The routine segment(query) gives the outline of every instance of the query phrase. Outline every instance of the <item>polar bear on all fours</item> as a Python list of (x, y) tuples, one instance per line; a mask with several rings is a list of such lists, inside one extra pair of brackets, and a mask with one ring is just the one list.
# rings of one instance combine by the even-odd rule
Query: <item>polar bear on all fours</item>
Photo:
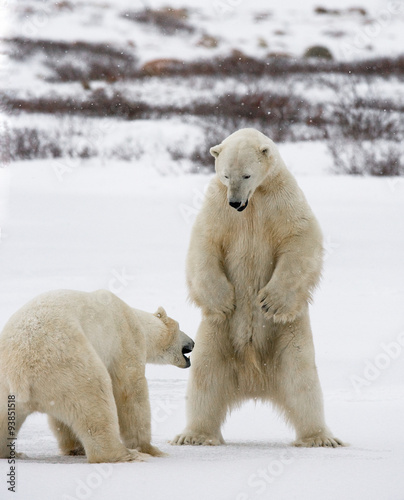
[(194, 342), (180, 330), (177, 322), (169, 317), (161, 306), (154, 315), (130, 307), (109, 291), (100, 290), (92, 293), (69, 291), (54, 291), (41, 295), (24, 306), (11, 317), (0, 336), (0, 458), (9, 457), (8, 440), (9, 434), (7, 404), (9, 395), (15, 399), (15, 420), (11, 426), (14, 440), (27, 415), (35, 411), (47, 413), (51, 427), (56, 436), (62, 453), (66, 455), (80, 455), (86, 453), (89, 463), (141, 461), (148, 455), (161, 456), (162, 452), (151, 444), (151, 416), (145, 370), (145, 363), (170, 364), (183, 368), (189, 367), (191, 361), (184, 355), (193, 349)]
[(202, 321), (198, 330), (187, 392), (187, 425), (184, 431), (173, 439), (172, 444), (215, 445), (224, 443), (221, 427), (229, 410), (249, 398), (272, 401), (296, 429), (296, 446), (338, 446), (344, 444), (332, 434), (325, 424), (322, 394), (316, 368), (308, 308), (312, 292), (320, 279), (323, 251), (321, 230), (302, 192), (286, 167), (274, 143), (256, 129), (242, 129), (231, 135), (220, 144), (211, 148), (210, 152), (215, 157), (216, 175), (209, 186), (204, 204), (193, 226), (187, 261), (187, 279), (191, 300), (202, 309)]

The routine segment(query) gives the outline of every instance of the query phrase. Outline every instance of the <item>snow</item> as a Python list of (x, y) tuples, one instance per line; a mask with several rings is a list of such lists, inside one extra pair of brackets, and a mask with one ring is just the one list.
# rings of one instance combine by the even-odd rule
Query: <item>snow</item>
[[(0, 461), (0, 498), (47, 499), (173, 499), (186, 494), (196, 500), (210, 498), (243, 500), (252, 499), (402, 499), (404, 490), (402, 417), (404, 409), (403, 320), (404, 180), (330, 176), (318, 169), (310, 174), (305, 166), (314, 158), (319, 164), (326, 156), (321, 144), (282, 144), (280, 150), (295, 174), (323, 228), (327, 250), (324, 277), (311, 312), (319, 373), (324, 392), (327, 420), (336, 435), (351, 445), (340, 449), (295, 449), (290, 446), (294, 434), (269, 406), (248, 402), (228, 418), (223, 431), (228, 446), (214, 448), (198, 447), (171, 447), (167, 442), (185, 425), (185, 393), (188, 371), (166, 366), (149, 366), (147, 371), (152, 409), (153, 442), (170, 455), (165, 458), (152, 458), (146, 463), (90, 465), (81, 457), (61, 457), (44, 415), (35, 414), (26, 421), (18, 438), (18, 449), (30, 457), (17, 461), (17, 495), (6, 492), (7, 462)], [(0, 256), (0, 328), (10, 315), (33, 296), (46, 290), (61, 288), (89, 290), (108, 287), (133, 306), (153, 312), (162, 304), (188, 335), (195, 338), (200, 312), (187, 303), (184, 270), (184, 263), (192, 222), (211, 174), (162, 175), (144, 163), (98, 163), (94, 160), (78, 163), (61, 177), (57, 175), (60, 165), (54, 161), (20, 162), (0, 170), (2, 210)]]

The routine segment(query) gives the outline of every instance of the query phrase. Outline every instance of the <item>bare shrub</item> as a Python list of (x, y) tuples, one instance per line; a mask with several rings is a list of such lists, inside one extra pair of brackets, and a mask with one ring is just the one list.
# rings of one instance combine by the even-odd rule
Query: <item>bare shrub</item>
[(93, 117), (114, 117), (127, 120), (145, 119), (175, 116), (196, 116), (227, 130), (234, 130), (245, 127), (253, 127), (269, 130), (271, 136), (275, 141), (298, 140), (323, 137), (323, 124), (324, 120), (322, 107), (318, 105), (310, 105), (306, 100), (290, 91), (282, 93), (263, 91), (256, 87), (252, 87), (244, 94), (233, 91), (212, 100), (199, 100), (179, 106), (169, 105), (154, 105), (139, 101), (135, 101), (119, 93), (108, 92), (104, 89), (99, 89), (90, 93), (83, 98), (56, 96), (28, 98), (16, 98), (11, 95), (4, 95), (2, 100), (10, 111), (19, 111), (65, 115), (69, 116), (78, 115)]
[(181, 65), (175, 65), (165, 71), (164, 76), (194, 76), (199, 75), (215, 77), (248, 75), (256, 77), (269, 76), (283, 78), (288, 75), (333, 74), (387, 77), (394, 75), (404, 75), (404, 55), (394, 58), (382, 57), (364, 60), (343, 62), (333, 60), (313, 58), (300, 58), (280, 57), (276, 54), (269, 54), (266, 59), (259, 59), (246, 55), (239, 51), (233, 51), (230, 55), (187, 62), (183, 61)]
[(74, 97), (45, 97), (20, 99), (7, 96), (3, 96), (3, 102), (10, 111), (21, 111), (54, 114), (61, 114), (72, 115), (79, 114), (83, 116), (87, 116), (116, 117), (130, 120), (144, 118), (154, 109), (145, 103), (136, 101), (131, 101), (119, 93), (108, 95), (104, 89), (98, 89), (84, 99), (77, 99)]
[[(227, 120), (226, 129), (232, 128), (235, 130), (244, 126), (254, 126), (258, 128), (271, 130), (271, 136), (276, 141), (295, 140), (293, 133), (293, 126), (297, 124), (316, 127), (323, 125), (322, 110), (321, 106), (312, 106), (303, 98), (293, 93), (293, 90), (283, 93), (264, 91), (253, 87), (244, 94), (230, 92), (214, 101), (193, 103), (188, 112), (195, 115)], [(232, 126), (229, 126), (230, 121)]]
[(205, 123), (203, 127), (203, 140), (195, 146), (189, 157), (194, 167), (193, 171), (197, 172), (202, 170), (206, 170), (214, 171), (214, 159), (209, 152), (210, 148), (221, 142), (235, 130), (228, 121), (215, 121), (212, 123)]
[(193, 149), (188, 150), (179, 144), (169, 147), (168, 151), (172, 159), (180, 162), (186, 160), (191, 164), (191, 172), (214, 171), (214, 160), (209, 151), (211, 147), (223, 141), (229, 135), (236, 130), (233, 125), (232, 120), (220, 118), (220, 119), (203, 120), (200, 124), (203, 134), (202, 138)]
[(57, 158), (61, 157), (63, 153), (60, 145), (60, 134), (56, 131), (53, 137), (43, 131), (26, 127), (21, 128), (16, 128), (6, 129), (2, 134), (0, 139), (2, 146), (2, 154), (3, 160), (10, 161), (50, 158)]
[(235, 75), (239, 76), (239, 74), (261, 76), (265, 73), (266, 67), (266, 62), (246, 55), (238, 51), (233, 51), (232, 54), (226, 57), (217, 57), (210, 59), (203, 59), (184, 63), (182, 67), (174, 68), (170, 74), (175, 75), (187, 76), (194, 75), (219, 76), (224, 75), (228, 76)]
[(395, 176), (404, 174), (404, 160), (398, 142), (403, 139), (404, 133), (400, 112), (387, 108), (388, 101), (382, 101), (375, 90), (368, 82), (354, 78), (342, 85), (332, 85), (336, 93), (336, 99), (330, 114), (332, 126), (327, 127), (329, 137), (328, 148), (333, 159), (335, 172), (357, 175)]
[(111, 148), (108, 154), (109, 157), (117, 159), (121, 161), (127, 161), (127, 162), (140, 159), (144, 154), (145, 150), (142, 144), (138, 142), (132, 137), (126, 137), (125, 140)]
[(356, 141), (340, 141), (329, 141), (328, 147), (334, 162), (334, 171), (339, 174), (360, 175), (385, 176), (395, 176), (404, 175), (404, 160), (402, 151), (396, 143), (381, 141), (374, 142)]
[(54, 73), (47, 80), (52, 81), (77, 81), (100, 80), (115, 81), (119, 79), (136, 77), (138, 73), (137, 60), (132, 51), (126, 48), (114, 47), (108, 44), (83, 42), (84, 41), (67, 42), (48, 40), (37, 40), (20, 37), (4, 39), (9, 48), (10, 56), (21, 61), (25, 61), (38, 54), (46, 57), (45, 65)]
[(50, 40), (33, 39), (21, 37), (5, 38), (3, 41), (11, 46), (10, 54), (14, 59), (24, 60), (38, 53), (50, 56), (62, 56), (68, 53), (80, 57), (91, 55), (96, 56), (111, 57), (121, 61), (133, 61), (134, 57), (132, 53), (121, 47), (115, 47), (102, 43), (94, 43), (81, 41), (69, 42)]
[[(361, 79), (353, 78), (343, 85), (336, 85), (331, 83), (336, 95), (335, 103), (332, 107), (332, 121), (336, 126), (339, 132), (343, 137), (355, 140), (372, 140), (383, 139), (394, 140), (400, 136), (400, 121), (395, 110), (389, 107), (392, 103), (385, 100), (381, 100), (378, 94), (369, 82), (360, 80)], [(360, 87), (364, 87), (361, 92)]]
[(130, 120), (154, 116), (175, 115), (192, 115), (205, 118), (233, 120), (234, 125), (242, 123), (257, 122), (262, 124), (285, 129), (293, 123), (307, 123), (317, 117), (320, 121), (319, 111), (310, 106), (306, 100), (292, 93), (284, 94), (265, 92), (253, 89), (244, 94), (232, 92), (211, 101), (196, 101), (181, 107), (160, 105), (153, 106), (140, 101), (133, 101), (119, 93), (109, 93), (102, 89), (98, 89), (82, 99), (58, 96), (20, 99), (5, 95), (2, 101), (12, 110), (47, 113), (80, 114), (86, 116), (114, 116)]
[(334, 113), (334, 118), (339, 128), (342, 135), (347, 138), (351, 138), (355, 140), (365, 140), (390, 139), (395, 137), (398, 133), (399, 128), (397, 118), (398, 117), (386, 110), (375, 110), (368, 107), (356, 107), (354, 103), (350, 110), (340, 109)]
[(87, 60), (84, 65), (82, 61), (67, 61), (69, 62), (58, 61), (46, 62), (45, 64), (54, 74), (46, 79), (47, 81), (54, 82), (68, 82), (79, 81), (86, 82), (96, 80), (111, 82), (134, 77), (138, 75), (138, 70), (133, 67), (132, 63), (121, 63), (112, 58), (101, 58), (98, 60)]
[[(404, 56), (394, 57), (381, 57), (357, 61), (344, 62), (324, 59), (281, 57), (277, 54), (268, 54), (267, 59), (258, 59), (235, 50), (227, 56), (216, 57), (191, 61), (181, 61), (181, 64), (173, 64), (165, 69), (156, 76), (192, 76), (201, 75), (213, 77), (246, 75), (256, 77), (269, 76), (283, 78), (288, 75), (331, 74), (374, 76), (388, 77), (392, 75), (402, 76), (404, 72)], [(109, 44), (82, 42), (66, 42), (15, 37), (2, 40), (8, 47), (8, 53), (15, 59), (26, 60), (37, 54), (46, 56), (45, 63), (52, 72), (50, 81), (72, 81), (99, 80), (114, 81), (120, 79), (147, 78), (150, 73), (139, 70), (133, 46), (117, 47)], [(194, 28), (186, 23), (187, 10), (166, 8), (160, 10), (146, 9), (142, 11), (126, 13), (122, 16), (135, 21), (158, 25), (170, 35), (177, 31), (192, 33)]]
[(189, 157), (188, 156), (184, 150), (185, 149), (183, 149), (177, 145), (178, 146), (168, 146), (167, 150), (171, 157), (173, 161), (180, 161), (185, 159)]

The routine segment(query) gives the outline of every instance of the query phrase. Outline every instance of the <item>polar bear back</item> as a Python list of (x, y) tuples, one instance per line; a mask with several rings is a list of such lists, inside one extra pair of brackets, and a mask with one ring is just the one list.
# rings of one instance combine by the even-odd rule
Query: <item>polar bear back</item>
[(131, 308), (108, 291), (100, 290), (92, 293), (64, 290), (43, 294), (30, 301), (12, 316), (5, 326), (0, 337), (0, 367), (5, 374), (10, 373), (15, 380), (8, 380), (10, 388), (19, 387), (19, 392), (25, 392), (29, 389), (20, 386), (16, 378), (22, 368), (29, 373), (32, 378), (42, 377), (51, 370), (58, 370), (62, 372), (67, 367), (73, 365), (86, 353), (90, 356), (96, 354), (104, 365), (109, 370), (115, 359), (119, 357), (122, 351), (131, 351), (141, 365), (146, 364), (146, 351), (144, 335), (136, 328), (136, 318), (131, 312)]

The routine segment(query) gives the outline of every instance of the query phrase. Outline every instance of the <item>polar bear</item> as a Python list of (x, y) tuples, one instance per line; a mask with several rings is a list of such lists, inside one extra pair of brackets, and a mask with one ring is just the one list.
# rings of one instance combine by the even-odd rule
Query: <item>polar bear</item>
[(170, 442), (175, 445), (217, 445), (225, 443), (220, 430), (228, 412), (248, 398), (270, 401), (283, 413), (296, 432), (295, 446), (338, 446), (342, 444), (325, 425), (322, 394), (316, 369), (308, 306), (321, 274), (323, 248), (321, 230), (302, 192), (286, 167), (274, 143), (256, 129), (241, 129), (210, 150), (215, 159), (216, 175), (209, 186), (203, 206), (194, 223), (187, 259), (187, 281), (191, 300), (202, 309), (202, 319), (197, 335), (187, 392), (187, 427)]
[[(89, 463), (142, 461), (147, 455), (162, 456), (162, 452), (151, 444), (151, 416), (145, 370), (145, 363), (171, 364), (181, 368), (190, 367), (190, 360), (184, 355), (192, 351), (194, 344), (191, 338), (181, 331), (177, 322), (168, 317), (164, 309), (160, 307), (155, 314), (133, 309), (108, 290), (100, 290), (92, 293), (63, 290), (42, 294), (17, 311), (6, 324), (0, 338), (0, 458), (8, 457), (10, 440), (16, 439), (19, 429), (28, 415), (36, 411), (47, 413), (50, 425), (57, 438), (62, 454), (70, 455), (86, 454)], [(7, 417), (10, 399), (12, 420)]]

